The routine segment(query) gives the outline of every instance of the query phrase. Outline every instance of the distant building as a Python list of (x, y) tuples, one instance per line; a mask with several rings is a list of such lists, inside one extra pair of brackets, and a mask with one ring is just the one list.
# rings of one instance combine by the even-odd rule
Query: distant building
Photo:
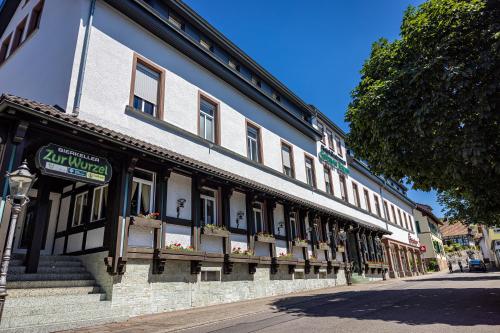
[(442, 235), (442, 239), (444, 244), (449, 245), (457, 243), (463, 246), (475, 246), (474, 236), (474, 232), (472, 227), (459, 222), (451, 223), (447, 222), (443, 222), (443, 225), (439, 228)]
[(482, 238), (480, 243), (481, 249), (482, 254), (485, 259), (485, 261), (489, 260), (492, 264), (498, 268), (500, 267), (500, 227), (495, 227), (488, 228), (486, 227), (481, 227), (480, 230), (482, 234), (483, 238)]
[(416, 227), (421, 246), (422, 256), (427, 266), (429, 268), (434, 258), (440, 270), (445, 270), (447, 267), (447, 262), (443, 244), (442, 234), (439, 229), (440, 226), (443, 226), (443, 222), (433, 214), (432, 209), (430, 206), (423, 204), (417, 204), (414, 213)]

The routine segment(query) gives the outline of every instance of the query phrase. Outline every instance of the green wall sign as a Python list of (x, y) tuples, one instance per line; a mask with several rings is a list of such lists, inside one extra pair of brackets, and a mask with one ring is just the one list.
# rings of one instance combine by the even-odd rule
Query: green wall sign
[(99, 185), (107, 184), (110, 181), (112, 173), (112, 168), (110, 164), (106, 159), (50, 143), (46, 146), (41, 147), (36, 154), (36, 166), (40, 169), (42, 174), (77, 181)]
[(333, 156), (332, 156), (334, 153), (330, 151), (330, 150), (323, 146), (322, 146), (318, 156), (320, 161), (329, 165), (329, 166), (337, 169), (345, 174), (349, 174), (349, 169), (345, 166)]

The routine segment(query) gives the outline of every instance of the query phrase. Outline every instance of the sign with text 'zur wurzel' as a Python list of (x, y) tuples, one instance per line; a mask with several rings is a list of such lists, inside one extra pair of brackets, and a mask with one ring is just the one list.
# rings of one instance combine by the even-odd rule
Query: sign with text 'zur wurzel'
[(112, 170), (110, 163), (104, 158), (95, 156), (51, 143), (46, 146), (41, 147), (38, 151), (36, 157), (36, 166), (40, 169), (42, 174), (77, 181), (99, 185), (106, 184), (111, 180)]

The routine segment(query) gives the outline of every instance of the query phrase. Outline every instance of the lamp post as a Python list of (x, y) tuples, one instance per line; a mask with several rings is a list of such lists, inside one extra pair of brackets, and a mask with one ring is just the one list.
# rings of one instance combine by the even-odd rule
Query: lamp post
[(6, 288), (8, 268), (11, 257), (12, 245), (15, 233), (18, 216), (22, 208), (29, 200), (27, 195), (31, 187), (35, 180), (35, 175), (30, 173), (25, 159), (18, 169), (11, 173), (7, 173), (6, 177), (8, 178), (10, 193), (7, 198), (12, 206), (12, 213), (8, 233), (7, 240), (1, 263), (0, 272), (0, 319), (1, 319), (7, 293)]

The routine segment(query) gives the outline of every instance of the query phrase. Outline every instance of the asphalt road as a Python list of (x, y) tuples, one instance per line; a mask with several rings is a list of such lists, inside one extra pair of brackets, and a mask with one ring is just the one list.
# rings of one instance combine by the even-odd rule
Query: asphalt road
[(500, 333), (500, 273), (443, 273), (402, 280), (392, 280), (381, 282), (333, 288), (291, 295), (287, 297), (276, 297), (146, 316), (133, 318), (126, 322), (105, 325), (77, 330), (72, 332), (98, 333), (130, 333), (134, 332), (157, 333), (173, 332), (192, 333), (247, 333), (251, 332), (270, 333), (307, 333), (311, 332), (346, 333), (409, 333), (413, 332), (438, 333), (484, 333), (488, 332)]
[(318, 332), (408, 333), (413, 332), (452, 333), (472, 332), (476, 333), (491, 332), (500, 333), (500, 273), (454, 273), (435, 276), (428, 276), (415, 280), (400, 281), (393, 284), (376, 285), (367, 290), (351, 291), (313, 296), (301, 296), (273, 301), (274, 310), (181, 331), (186, 332), (242, 333), (253, 332), (269, 333)]

